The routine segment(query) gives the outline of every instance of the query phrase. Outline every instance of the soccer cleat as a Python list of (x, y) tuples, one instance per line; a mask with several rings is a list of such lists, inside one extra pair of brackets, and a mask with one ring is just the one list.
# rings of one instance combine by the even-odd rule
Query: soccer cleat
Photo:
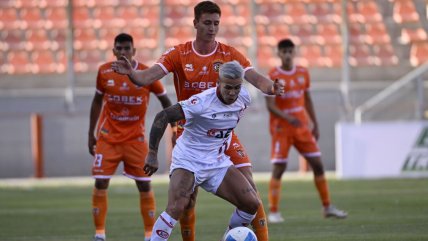
[(345, 211), (338, 209), (333, 205), (329, 205), (328, 207), (323, 208), (323, 214), (325, 218), (333, 217), (337, 218), (342, 219), (346, 218), (348, 214)]
[(106, 241), (106, 238), (105, 237), (95, 236), (93, 240), (94, 241)]
[(282, 216), (280, 212), (272, 212), (268, 214), (268, 222), (271, 223), (280, 223), (284, 222), (284, 218)]
[(152, 239), (149, 237), (147, 238), (145, 238), (144, 241), (150, 241)]

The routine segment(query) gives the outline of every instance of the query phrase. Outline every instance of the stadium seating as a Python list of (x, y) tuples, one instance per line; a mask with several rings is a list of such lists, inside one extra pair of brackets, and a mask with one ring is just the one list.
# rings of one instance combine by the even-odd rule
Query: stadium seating
[[(291, 38), (299, 47), (299, 61), (310, 67), (340, 67), (342, 63), (342, 42), (341, 29), (342, 17), (341, 0), (289, 0), (285, 1), (273, 0), (219, 0), (222, 10), (221, 26), (218, 39), (235, 47), (246, 54), (251, 47), (257, 49), (256, 59), (259, 65), (267, 68), (278, 61), (275, 53), (277, 42), (284, 38)], [(134, 37), (138, 55), (143, 60), (152, 61), (159, 56), (159, 50), (194, 38), (193, 19), (193, 7), (199, 0), (164, 0), (162, 7), (159, 0), (73, 0), (73, 18), (76, 71), (81, 72), (96, 71), (97, 65), (103, 61), (113, 58), (111, 51), (113, 38), (120, 32), (130, 32)], [(402, 63), (417, 66), (426, 60), (427, 43), (426, 20), (420, 17), (417, 8), (422, 6), (411, 0), (365, 0), (363, 1), (348, 1), (349, 28), (351, 45), (349, 62), (355, 67), (370, 66), (394, 66)], [(2, 0), (0, 4), (0, 49), (2, 57), (1, 69), (2, 73), (16, 74), (37, 73), (62, 73), (65, 69), (65, 46), (68, 23), (67, 16), (67, 0)], [(22, 69), (13, 65), (23, 63)], [(250, 7), (252, 3), (255, 7), (253, 14)], [(165, 32), (165, 39), (160, 39), (162, 33)], [(255, 30), (257, 39), (252, 38)], [(164, 18), (160, 19), (162, 9)]]

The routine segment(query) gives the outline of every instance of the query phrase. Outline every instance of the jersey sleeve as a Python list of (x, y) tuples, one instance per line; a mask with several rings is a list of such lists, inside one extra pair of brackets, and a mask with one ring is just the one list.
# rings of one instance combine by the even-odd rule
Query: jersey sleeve
[(159, 65), (163, 70), (167, 75), (169, 72), (173, 72), (174, 70), (175, 63), (179, 62), (179, 51), (177, 48), (179, 47), (173, 47), (164, 52), (163, 54), (158, 60), (155, 64)]
[(201, 114), (203, 109), (203, 104), (201, 99), (197, 96), (193, 96), (188, 99), (183, 101), (178, 102), (181, 106), (185, 116), (186, 121), (190, 121), (192, 120)]
[(149, 85), (149, 90), (157, 96), (162, 96), (167, 94), (167, 92), (164, 86), (160, 80), (156, 80), (156, 81)]
[(103, 70), (102, 65), (98, 70), (96, 81), (96, 92), (99, 94), (103, 94), (105, 91), (103, 83), (103, 76), (102, 72)]
[(244, 73), (245, 72), (248, 70), (253, 69), (253, 66), (252, 66), (250, 61), (242, 54), (237, 50), (235, 48), (231, 47), (231, 52), (233, 59), (239, 62), (244, 69)]

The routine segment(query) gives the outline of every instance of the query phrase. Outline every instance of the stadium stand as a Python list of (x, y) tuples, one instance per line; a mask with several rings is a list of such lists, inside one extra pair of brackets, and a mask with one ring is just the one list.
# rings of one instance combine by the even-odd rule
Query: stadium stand
[[(341, 66), (342, 41), (340, 25), (342, 21), (341, 0), (289, 0), (285, 2), (276, 0), (234, 0), (232, 1), (218, 1), (223, 11), (219, 40), (232, 45), (245, 53), (250, 53), (250, 48), (255, 48), (257, 52), (253, 59), (263, 70), (273, 63), (276, 56), (275, 48), (278, 40), (289, 36), (299, 45), (302, 64), (312, 68), (337, 68)], [(109, 60), (112, 56), (102, 51), (109, 52), (111, 39), (118, 33), (124, 31), (131, 32), (135, 37), (139, 55), (146, 61), (153, 62), (160, 50), (193, 38), (193, 6), (198, 0), (165, 0), (163, 6), (159, 6), (159, 0), (74, 0), (73, 5), (73, 21), (76, 70), (81, 73), (96, 71), (96, 64)], [(354, 68), (376, 66), (418, 66), (427, 60), (427, 32), (426, 2), (419, 0), (365, 0), (365, 1), (348, 1), (348, 8), (350, 39), (350, 63)], [(0, 2), (0, 49), (3, 54), (0, 73), (9, 75), (26, 74), (36, 72), (47, 73), (63, 73), (65, 64), (61, 62), (52, 62), (62, 60), (65, 49), (67, 23), (66, 10), (68, 0), (5, 0)], [(20, 70), (14, 65), (22, 62), (26, 66)], [(253, 14), (250, 7), (252, 3), (255, 7)], [(160, 35), (161, 29), (165, 31), (165, 35)], [(162, 10), (164, 18), (160, 19)]]

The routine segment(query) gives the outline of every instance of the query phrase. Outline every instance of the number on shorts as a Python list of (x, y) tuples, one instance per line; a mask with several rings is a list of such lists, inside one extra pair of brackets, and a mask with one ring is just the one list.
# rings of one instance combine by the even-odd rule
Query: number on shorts
[(96, 167), (100, 167), (102, 163), (102, 156), (103, 158), (102, 154), (95, 154), (95, 156), (93, 166)]

